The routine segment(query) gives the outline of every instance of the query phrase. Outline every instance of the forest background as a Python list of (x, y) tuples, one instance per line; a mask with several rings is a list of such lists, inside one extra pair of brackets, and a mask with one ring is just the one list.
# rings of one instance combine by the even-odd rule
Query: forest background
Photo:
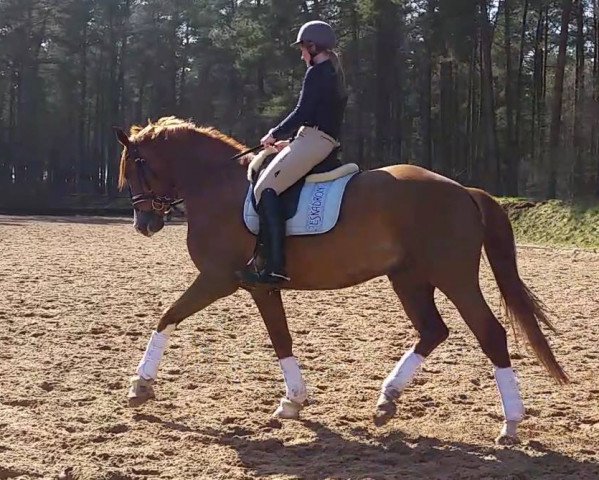
[(342, 136), (342, 160), (370, 168), (397, 163), (417, 164), (500, 196), (524, 196), (537, 199), (586, 199), (599, 196), (599, 9), (597, 0), (357, 0), (287, 1), (281, 0), (0, 0), (0, 188), (3, 193), (0, 205), (33, 205), (68, 199), (110, 199), (125, 195), (117, 190), (119, 150), (111, 126), (128, 126), (174, 114), (202, 125), (211, 125), (251, 146), (294, 107), (305, 69), (296, 48), (290, 47), (301, 24), (313, 18), (329, 21), (337, 32), (350, 96)]

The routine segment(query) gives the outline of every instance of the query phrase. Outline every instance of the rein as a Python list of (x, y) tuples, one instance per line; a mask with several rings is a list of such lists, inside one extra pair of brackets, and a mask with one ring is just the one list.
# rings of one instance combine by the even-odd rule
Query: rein
[(260, 144), (247, 150), (237, 154), (229, 159), (229, 161), (234, 161), (250, 153), (252, 153), (259, 150), (264, 147)]
[[(151, 207), (154, 212), (158, 214), (166, 215), (175, 207), (185, 201), (181, 198), (156, 195), (152, 189), (148, 180), (148, 174), (155, 179), (159, 178), (141, 155), (137, 145), (133, 144), (129, 146), (129, 152), (135, 163), (136, 171), (139, 183), (145, 191), (139, 194), (133, 195), (130, 185), (128, 186), (132, 205), (134, 207), (139, 204), (147, 201), (151, 202)], [(245, 151), (239, 153), (230, 158), (229, 161), (234, 161), (250, 153), (259, 150), (264, 147), (260, 144)]]

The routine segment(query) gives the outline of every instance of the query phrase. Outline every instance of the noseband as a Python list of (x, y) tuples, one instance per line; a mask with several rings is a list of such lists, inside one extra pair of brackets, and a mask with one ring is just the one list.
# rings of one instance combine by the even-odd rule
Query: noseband
[(129, 145), (129, 156), (133, 158), (138, 179), (140, 185), (144, 191), (144, 193), (133, 195), (129, 185), (129, 193), (133, 207), (144, 202), (150, 202), (152, 210), (156, 213), (161, 215), (166, 214), (175, 206), (183, 202), (183, 199), (162, 195), (155, 194), (150, 185), (148, 180), (148, 176), (152, 177), (156, 179), (158, 178), (145, 159), (141, 155), (137, 145)]

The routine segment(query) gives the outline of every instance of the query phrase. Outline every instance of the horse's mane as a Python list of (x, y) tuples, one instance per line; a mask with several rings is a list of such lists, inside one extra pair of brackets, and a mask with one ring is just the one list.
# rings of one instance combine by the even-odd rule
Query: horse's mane
[[(160, 137), (177, 136), (187, 133), (192, 132), (220, 141), (238, 150), (246, 150), (247, 147), (231, 137), (221, 132), (213, 126), (198, 126), (191, 121), (178, 118), (174, 116), (160, 117), (155, 123), (148, 119), (148, 124), (144, 126), (134, 125), (130, 128), (130, 142), (137, 144), (150, 140), (154, 140)], [(126, 184), (125, 175), (125, 156), (122, 156), (119, 171), (119, 188), (123, 188)], [(245, 166), (251, 161), (251, 157), (247, 155), (240, 159), (240, 163)]]
[(237, 149), (242, 150), (247, 147), (231, 137), (221, 132), (217, 129), (211, 126), (197, 126), (191, 121), (178, 118), (173, 116), (159, 118), (155, 123), (148, 119), (148, 124), (144, 126), (135, 125), (131, 127), (130, 134), (133, 142), (138, 143), (151, 139), (155, 139), (161, 135), (167, 136), (172, 134), (176, 135), (182, 132), (186, 132), (193, 131), (202, 135), (219, 140)]

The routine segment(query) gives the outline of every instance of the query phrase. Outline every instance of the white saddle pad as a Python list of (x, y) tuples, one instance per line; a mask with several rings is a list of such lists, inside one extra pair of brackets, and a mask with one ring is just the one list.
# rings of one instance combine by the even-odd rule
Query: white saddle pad
[[(296, 214), (286, 222), (286, 230), (287, 236), (298, 235), (310, 235), (326, 233), (336, 225), (338, 219), (343, 196), (347, 183), (358, 172), (354, 172), (332, 181), (312, 183), (305, 182), (301, 192)], [(250, 184), (245, 202), (243, 215), (246, 227), (254, 234), (259, 234), (259, 217), (252, 204), (252, 188)]]

